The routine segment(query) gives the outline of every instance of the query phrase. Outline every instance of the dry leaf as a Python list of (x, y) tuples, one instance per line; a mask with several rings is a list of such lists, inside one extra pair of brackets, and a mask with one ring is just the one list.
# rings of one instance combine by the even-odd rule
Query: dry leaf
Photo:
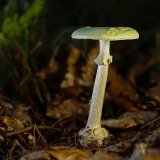
[(52, 147), (52, 149), (47, 151), (50, 155), (53, 158), (57, 160), (85, 160), (91, 156), (91, 152), (87, 151), (82, 151), (77, 149), (71, 148), (56, 147)]
[(39, 151), (35, 151), (31, 153), (29, 153), (26, 155), (25, 155), (18, 160), (51, 160), (49, 153), (45, 150), (41, 150)]
[(110, 84), (108, 87), (108, 91), (111, 98), (112, 99), (116, 101), (116, 98), (121, 95), (122, 96), (123, 96), (132, 101), (137, 101), (139, 97), (138, 93), (134, 90), (126, 79), (123, 79), (123, 77), (117, 73), (116, 69), (113, 66), (109, 68), (108, 80)]
[(128, 118), (124, 118), (126, 119), (110, 119), (103, 121), (102, 122), (102, 126), (109, 128), (122, 129), (130, 128), (138, 125), (138, 124), (134, 119)]
[(64, 100), (61, 104), (58, 104), (54, 106), (48, 106), (46, 115), (49, 117), (58, 119), (62, 119), (60, 118), (71, 116), (77, 113), (80, 113), (78, 114), (86, 112), (88, 110), (89, 106), (84, 103), (80, 102), (76, 101), (78, 100), (72, 99), (66, 99), (68, 100)]
[(152, 149), (148, 150), (147, 154), (143, 155), (141, 159), (139, 160), (159, 160), (160, 158), (160, 150), (153, 149), (151, 150)]
[(156, 111), (141, 111), (136, 113), (134, 112), (126, 112), (117, 119), (112, 119), (104, 120), (102, 121), (102, 125), (105, 127), (119, 129), (123, 129), (130, 128), (136, 126), (140, 124), (141, 125), (150, 121), (156, 118), (158, 114)]
[(124, 142), (117, 143), (104, 148), (103, 151), (107, 153), (111, 153), (109, 152), (116, 153), (124, 153), (129, 149), (132, 147), (132, 143), (129, 141), (122, 141)]
[(7, 128), (6, 128), (8, 132), (12, 131), (16, 131), (20, 130), (24, 128), (24, 126), (20, 120), (19, 122), (19, 120), (12, 117), (7, 116), (3, 116), (1, 117), (2, 119), (2, 124), (7, 126)]
[(122, 157), (116, 153), (107, 153), (100, 151), (98, 151), (94, 154), (93, 159), (94, 160), (123, 160), (123, 157)]
[(141, 111), (139, 112), (135, 112), (137, 113), (131, 112), (127, 112), (120, 116), (120, 118), (131, 118), (135, 120), (140, 124), (141, 124), (141, 125), (150, 121), (154, 119), (158, 116), (158, 112), (154, 111)]

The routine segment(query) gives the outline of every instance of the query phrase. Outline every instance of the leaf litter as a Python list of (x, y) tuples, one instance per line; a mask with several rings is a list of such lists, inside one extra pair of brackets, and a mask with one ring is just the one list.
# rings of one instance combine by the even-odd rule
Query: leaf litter
[[(23, 87), (20, 91), (20, 97), (26, 97), (27, 103), (21, 98), (9, 98), (4, 92), (0, 92), (0, 145), (7, 153), (0, 153), (1, 157), (6, 157), (10, 154), (16, 159), (25, 160), (48, 159), (67, 160), (97, 160), (101, 159), (118, 160), (158, 160), (160, 153), (159, 147), (160, 137), (160, 133), (159, 128), (160, 124), (159, 117), (160, 103), (159, 86), (160, 88), (159, 76), (155, 74), (154, 67), (158, 62), (154, 59), (154, 53), (148, 57), (144, 63), (138, 66), (135, 61), (126, 73), (121, 73), (118, 67), (122, 67), (120, 62), (117, 66), (114, 62), (110, 68), (104, 103), (104, 107), (102, 117), (102, 126), (108, 129), (112, 135), (111, 139), (106, 145), (101, 148), (82, 148), (79, 144), (77, 134), (79, 130), (85, 126), (89, 109), (89, 103), (95, 78), (96, 66), (93, 61), (97, 54), (98, 50), (98, 46), (91, 47), (87, 52), (85, 60), (83, 57), (84, 51), (73, 44), (63, 45), (58, 48), (58, 54), (54, 54), (46, 65), (39, 69), (32, 61), (31, 63), (35, 77), (32, 73), (30, 76), (21, 78), (26, 78), (23, 82)], [(117, 44), (118, 48), (123, 48), (123, 44)], [(23, 62), (16, 59), (19, 64), (24, 65)], [(122, 58), (125, 54), (117, 55)], [(123, 68), (126, 64), (122, 63)], [(17, 56), (19, 53), (17, 47)], [(35, 87), (33, 91), (30, 88)], [(141, 82), (145, 79), (144, 83)]]

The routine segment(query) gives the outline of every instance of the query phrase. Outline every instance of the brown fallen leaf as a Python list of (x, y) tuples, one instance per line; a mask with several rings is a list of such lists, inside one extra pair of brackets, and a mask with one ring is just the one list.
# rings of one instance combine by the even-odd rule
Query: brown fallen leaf
[(47, 151), (51, 157), (52, 158), (56, 159), (57, 160), (66, 160), (64, 159), (69, 160), (85, 160), (92, 156), (92, 155), (91, 151), (82, 151), (74, 148), (60, 147), (53, 147), (49, 150), (47, 150)]
[(23, 123), (17, 119), (16, 119), (12, 117), (7, 116), (3, 116), (1, 117), (2, 119), (2, 125), (5, 125), (6, 127), (6, 129), (8, 132), (13, 131), (17, 131), (23, 129), (24, 127)]
[(21, 157), (19, 160), (51, 160), (49, 153), (45, 150), (41, 150), (39, 151), (35, 151), (31, 153), (29, 153)]
[(104, 120), (102, 121), (102, 125), (105, 127), (117, 129), (125, 129), (133, 127), (139, 125), (141, 125), (148, 122), (152, 120), (158, 116), (158, 113), (155, 111), (141, 111), (136, 113), (134, 112), (126, 112), (117, 119), (112, 119)]
[(107, 99), (112, 100), (115, 104), (128, 110), (129, 111), (135, 111), (133, 112), (139, 111), (139, 109), (137, 105), (137, 103), (139, 99), (139, 95), (137, 91), (131, 86), (129, 82), (120, 75), (117, 71), (114, 66), (111, 66), (109, 70), (108, 79), (107, 92), (106, 90), (105, 99)]
[(125, 118), (127, 119), (110, 119), (103, 121), (102, 122), (102, 126), (109, 128), (120, 129), (125, 129), (133, 127), (138, 125), (138, 124), (135, 120), (130, 118)]
[(94, 160), (123, 160), (123, 157), (122, 157), (116, 153), (107, 153), (100, 151), (98, 151), (94, 154), (93, 159)]
[(48, 106), (46, 115), (51, 118), (62, 119), (60, 118), (71, 116), (77, 113), (84, 113), (85, 110), (86, 112), (89, 108), (89, 106), (87, 104), (80, 102), (75, 99), (69, 99), (65, 100), (61, 103), (56, 105), (50, 106), (52, 105)]
[(122, 116), (121, 114), (120, 118), (131, 118), (135, 120), (136, 121), (141, 125), (145, 123), (149, 122), (154, 119), (158, 116), (158, 112), (156, 111), (142, 111), (138, 112), (135, 112), (137, 113), (131, 112), (125, 112)]
[(108, 80), (110, 84), (108, 87), (108, 91), (111, 98), (112, 99), (116, 101), (116, 98), (120, 96), (123, 96), (127, 98), (132, 101), (137, 101), (139, 97), (139, 95), (131, 86), (128, 81), (121, 76), (112, 65), (109, 69)]
[(124, 153), (129, 149), (133, 146), (132, 145), (131, 141), (126, 141), (128, 140), (121, 142), (108, 146), (104, 148), (103, 147), (103, 152), (108, 153), (112, 152), (113, 153)]
[(148, 150), (147, 154), (143, 155), (140, 160), (159, 160), (160, 158), (160, 150), (153, 149), (149, 149), (151, 150)]

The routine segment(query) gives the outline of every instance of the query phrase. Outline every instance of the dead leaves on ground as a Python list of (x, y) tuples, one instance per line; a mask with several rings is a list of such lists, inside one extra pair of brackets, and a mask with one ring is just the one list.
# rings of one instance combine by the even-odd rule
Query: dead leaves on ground
[(134, 127), (138, 125), (143, 125), (155, 119), (156, 117), (157, 119), (158, 113), (155, 111), (141, 111), (136, 113), (132, 112), (126, 112), (118, 118), (114, 119), (103, 120), (102, 123), (103, 126), (108, 128), (121, 129), (125, 129)]
[[(80, 147), (76, 139), (76, 134), (81, 127), (84, 127), (88, 113), (91, 94), (94, 83), (94, 79), (96, 71), (96, 66), (93, 61), (99, 51), (97, 46), (93, 48), (85, 55), (86, 59), (83, 58), (83, 51), (73, 45), (69, 45), (69, 50), (63, 50), (53, 56), (46, 68), (42, 68), (40, 71), (36, 69), (35, 78), (39, 78), (40, 88), (40, 92), (46, 91), (40, 95), (46, 95), (46, 99), (47, 99), (45, 107), (46, 112), (37, 113), (39, 106), (34, 104), (28, 107), (20, 103), (12, 104), (6, 97), (0, 98), (1, 109), (0, 114), (1, 119), (0, 138), (4, 142), (6, 135), (8, 142), (14, 141), (14, 137), (18, 138), (16, 145), (26, 148), (25, 155), (20, 160), (49, 159), (54, 159), (61, 160), (65, 159), (72, 160), (84, 159), (93, 160), (105, 159), (112, 160), (123, 160), (125, 158), (132, 160), (142, 160), (146, 159), (150, 160), (155, 159), (160, 155), (160, 151), (153, 148), (157, 146), (160, 140), (159, 123), (159, 104), (160, 100), (159, 89), (159, 80), (149, 85), (148, 88), (138, 86), (137, 79), (142, 78), (144, 74), (147, 74), (155, 62), (153, 59), (146, 62), (147, 66), (141, 69), (135, 69), (127, 75), (121, 75), (114, 64), (110, 65), (108, 80), (105, 97), (105, 102), (109, 102), (110, 107), (104, 102), (104, 106), (111, 109), (113, 113), (116, 112), (118, 117), (114, 118), (108, 111), (107, 116), (102, 122), (102, 125), (110, 131), (115, 136), (111, 144), (107, 144), (103, 149), (94, 148), (94, 152), (88, 149), (86, 151), (73, 148), (70, 146)], [(35, 101), (27, 87), (23, 95), (30, 96), (31, 102)], [(51, 143), (54, 145), (68, 145), (68, 147), (47, 147)], [(35, 125), (33, 121), (40, 119), (40, 125)], [(16, 147), (13, 147), (11, 151), (16, 152)], [(40, 143), (43, 149), (37, 148)], [(68, 141), (72, 141), (75, 139), (74, 143)], [(33, 149), (32, 153), (29, 152)], [(67, 139), (68, 143), (65, 142)]]
[(32, 153), (26, 155), (19, 159), (22, 160), (48, 160), (52, 159), (61, 160), (85, 160), (89, 159), (89, 157), (93, 154), (89, 151), (82, 151), (74, 148), (60, 147), (52, 147), (52, 148), (45, 150), (36, 151)]
[[(84, 150), (82, 151), (74, 148), (58, 147), (52, 147), (52, 148), (40, 150), (41, 151), (35, 151), (31, 153), (26, 154), (26, 155), (21, 157), (20, 160), (50, 160), (54, 159), (59, 160), (106, 160), (104, 159), (111, 160), (124, 160), (123, 156), (115, 152), (111, 151), (107, 151), (107, 149), (102, 149), (97, 151), (93, 154), (91, 151), (87, 150), (86, 151)], [(160, 150), (152, 148), (147, 148), (147, 145), (144, 143), (140, 143), (135, 146), (134, 145), (134, 150), (130, 158), (126, 155), (127, 159), (130, 160), (159, 160), (160, 152)], [(121, 152), (123, 153), (123, 149)]]
[(74, 99), (68, 99), (63, 101), (58, 103), (59, 104), (55, 104), (48, 106), (46, 115), (51, 118), (62, 119), (64, 117), (68, 116), (72, 116), (76, 114), (80, 114), (84, 113), (84, 112), (89, 110), (89, 105), (88, 105), (85, 103), (80, 102)]
[[(84, 98), (83, 95), (90, 90), (90, 97), (86, 97), (89, 102), (91, 96), (91, 92), (94, 84), (94, 80), (96, 71), (96, 66), (92, 60), (96, 57), (99, 50), (98, 46), (91, 49), (87, 54), (78, 48), (70, 44), (68, 53), (62, 53), (61, 51), (57, 54), (52, 57), (49, 64), (53, 64), (51, 66), (49, 65), (44, 72), (43, 68), (37, 75), (43, 75), (43, 80), (49, 79), (47, 78), (52, 76), (52, 83), (46, 85), (49, 88), (53, 88), (56, 90), (62, 91), (65, 97), (73, 98), (77, 98), (81, 96)], [(145, 109), (149, 109), (150, 105), (149, 103), (151, 99), (156, 106), (158, 102), (158, 84), (154, 88), (150, 88), (146, 91), (145, 89), (139, 88), (137, 90), (136, 81), (137, 79), (147, 73), (150, 69), (156, 62), (154, 58), (151, 58), (144, 62), (144, 66), (143, 65), (139, 68), (134, 70), (134, 67), (131, 69), (135, 71), (128, 74), (130, 75), (123, 75), (119, 74), (118, 70), (114, 64), (110, 65), (109, 69), (108, 80), (106, 91), (105, 99), (114, 102), (118, 106), (130, 111), (136, 112), (142, 110), (145, 105)], [(141, 100), (142, 98), (140, 94), (144, 94), (144, 98), (146, 98), (147, 102)], [(55, 68), (54, 72), (51, 71)], [(85, 58), (82, 58), (84, 54)], [(147, 68), (146, 66), (145, 64), (147, 64)], [(52, 105), (48, 105), (49, 107)], [(54, 103), (54, 98), (53, 101)]]

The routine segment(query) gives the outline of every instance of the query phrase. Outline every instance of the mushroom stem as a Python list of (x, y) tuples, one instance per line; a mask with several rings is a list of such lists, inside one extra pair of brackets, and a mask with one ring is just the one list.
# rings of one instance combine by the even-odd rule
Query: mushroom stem
[(97, 128), (101, 127), (101, 117), (103, 102), (105, 91), (107, 78), (108, 72), (108, 68), (109, 64), (112, 60), (112, 58), (110, 55), (109, 51), (110, 47), (110, 41), (100, 40), (100, 52), (98, 56), (94, 61), (98, 66), (97, 72), (94, 85), (91, 101), (91, 103), (89, 115), (87, 124), (87, 128)]
[(100, 65), (99, 64), (97, 71), (95, 82), (92, 95), (90, 109), (87, 125), (87, 127), (92, 128), (97, 128), (101, 126), (101, 115), (103, 103), (104, 93), (105, 93), (106, 83), (108, 71), (108, 66)]
[(93, 144), (96, 146), (102, 146), (105, 139), (106, 139), (110, 136), (109, 135), (108, 131), (104, 128), (101, 127), (101, 118), (103, 102), (105, 91), (107, 78), (108, 72), (108, 68), (109, 64), (112, 60), (112, 58), (109, 53), (110, 46), (110, 42), (105, 40), (100, 40), (100, 52), (98, 56), (94, 61), (98, 66), (97, 72), (94, 85), (91, 101), (91, 103), (89, 115), (86, 127), (85, 128), (85, 129), (80, 130), (79, 134), (80, 144), (84, 146), (87, 146)]

